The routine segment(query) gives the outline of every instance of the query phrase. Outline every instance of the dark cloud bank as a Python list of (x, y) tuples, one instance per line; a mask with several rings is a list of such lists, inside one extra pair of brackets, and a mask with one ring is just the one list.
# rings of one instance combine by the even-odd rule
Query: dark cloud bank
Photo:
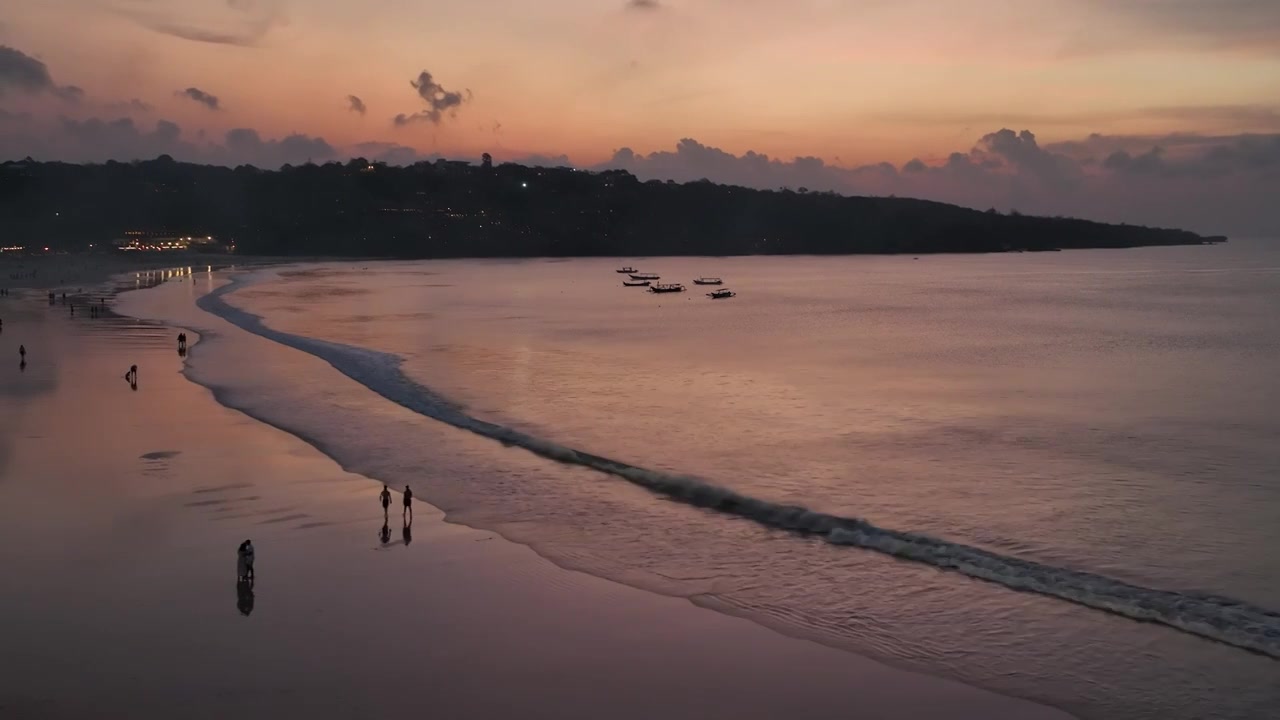
[[(1032, 132), (1004, 129), (982, 136), (972, 148), (941, 159), (912, 160), (899, 166), (887, 162), (850, 168), (831, 165), (814, 156), (783, 161), (753, 152), (737, 155), (685, 138), (673, 150), (643, 154), (624, 148), (591, 170), (624, 169), (642, 178), (688, 182), (703, 179), (751, 187), (832, 190), (845, 194), (910, 196), (938, 200), (981, 209), (1017, 210), (1029, 214), (1063, 215), (1110, 221), (1184, 228), (1204, 233), (1280, 237), (1280, 215), (1273, 199), (1280, 196), (1280, 134), (1209, 136), (1184, 134), (1154, 137), (1092, 135), (1078, 141), (1041, 145)], [(397, 165), (439, 158), (393, 143), (370, 142), (339, 150), (322, 138), (298, 134), (267, 140), (250, 128), (234, 129), (220, 139), (194, 141), (173, 122), (161, 120), (149, 129), (130, 119), (63, 119), (53, 124), (0, 110), (0, 159), (31, 158), (80, 162), (149, 159), (165, 153), (179, 160), (226, 165), (251, 164), (266, 168), (360, 157)], [(532, 165), (569, 165), (567, 157), (526, 156), (521, 162)]]
[(11, 91), (34, 95), (48, 94), (70, 102), (78, 102), (85, 95), (82, 89), (73, 85), (60, 86), (55, 83), (46, 65), (42, 62), (8, 46), (0, 45), (0, 98)]

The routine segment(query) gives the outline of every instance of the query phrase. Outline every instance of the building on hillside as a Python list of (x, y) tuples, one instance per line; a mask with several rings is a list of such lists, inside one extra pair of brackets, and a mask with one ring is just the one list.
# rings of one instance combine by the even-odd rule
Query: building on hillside
[(176, 252), (225, 253), (234, 251), (234, 245), (225, 244), (211, 236), (198, 236), (176, 235), (164, 232), (136, 231), (126, 231), (123, 236), (112, 243), (119, 252)]

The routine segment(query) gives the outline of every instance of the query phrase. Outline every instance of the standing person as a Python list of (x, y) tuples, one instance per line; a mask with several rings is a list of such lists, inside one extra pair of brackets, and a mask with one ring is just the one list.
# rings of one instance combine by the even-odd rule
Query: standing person
[(27, 353), (24, 345), (20, 345), (19, 350), (20, 357), (23, 362), (25, 362), (25, 356)]
[(250, 540), (246, 540), (240, 546), (238, 550), (238, 578), (242, 580), (247, 580), (252, 581), (254, 578), (254, 549)]
[(380, 495), (380, 499), (384, 512), (384, 516), (388, 513), (391, 500), (391, 495), (388, 487), (384, 483), (384, 487)]
[(413, 494), (409, 486), (406, 484), (403, 496), (403, 505), (404, 507), (403, 514), (412, 514), (412, 502)]

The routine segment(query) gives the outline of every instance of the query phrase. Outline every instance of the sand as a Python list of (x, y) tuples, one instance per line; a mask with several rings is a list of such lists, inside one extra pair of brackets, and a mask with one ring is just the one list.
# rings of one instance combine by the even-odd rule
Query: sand
[[(878, 718), (1066, 718), (1065, 713), (947, 681), (894, 669), (849, 653), (787, 637), (753, 623), (555, 566), (527, 548), (486, 532), (444, 522), (440, 512), (418, 501), (407, 543), (396, 498), (389, 518), (390, 544), (381, 543), (380, 482), (348, 473), (303, 441), (219, 405), (207, 390), (183, 378), (173, 329), (115, 317), (71, 317), (37, 297), (0, 298), (0, 557), (8, 575), (0, 599), (5, 630), (0, 647), (0, 718), (334, 718), (410, 716), (486, 718), (787, 718), (795, 716)], [(235, 548), (250, 537), (258, 550), (252, 613), (242, 613), (235, 580)], [(122, 377), (131, 364), (140, 366), (136, 391)], [(18, 343), (28, 347), (27, 368), (18, 369)]]

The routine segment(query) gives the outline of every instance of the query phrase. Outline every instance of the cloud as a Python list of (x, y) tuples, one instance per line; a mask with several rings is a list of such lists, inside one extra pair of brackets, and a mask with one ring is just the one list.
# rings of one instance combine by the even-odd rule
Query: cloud
[(109, 8), (152, 31), (191, 41), (239, 46), (256, 46), (271, 29), (285, 22), (284, 8), (285, 0), (209, 0), (196, 5), (188, 4), (177, 9), (151, 0), (107, 0)]
[(661, 9), (662, 5), (658, 0), (628, 0), (625, 6), (626, 10), (637, 11), (655, 11)]
[[(735, 154), (688, 138), (671, 149), (644, 154), (624, 147), (590, 170), (625, 169), (643, 180), (711, 181), (764, 189), (799, 188), (853, 195), (916, 197), (981, 209), (1017, 210), (1031, 214), (1074, 216), (1109, 221), (1183, 228), (1213, 234), (1280, 236), (1280, 216), (1274, 211), (1274, 197), (1280, 197), (1280, 134), (1120, 136), (1093, 134), (1074, 141), (1041, 144), (1033, 132), (1004, 128), (982, 135), (968, 148), (937, 159), (917, 158), (898, 166), (884, 162), (845, 168), (808, 155), (785, 160), (750, 151)], [(249, 164), (265, 168), (359, 157), (401, 166), (441, 158), (398, 143), (368, 142), (340, 148), (322, 138), (295, 134), (272, 140), (253, 128), (238, 128), (218, 137), (187, 131), (166, 120), (145, 126), (132, 119), (62, 119), (53, 123), (30, 114), (0, 111), (0, 161), (25, 157), (73, 162), (148, 159), (164, 153), (180, 160), (226, 165)], [(550, 166), (571, 165), (564, 155), (525, 155), (519, 163)]]
[(278, 140), (263, 140), (255, 129), (237, 128), (227, 132), (222, 150), (214, 150), (214, 156), (224, 153), (226, 158), (220, 164), (236, 165), (249, 164), (264, 167), (278, 167), (286, 164), (295, 165), (311, 162), (322, 163), (336, 158), (339, 153), (324, 139), (295, 133)]
[(55, 160), (71, 162), (92, 162), (145, 160), (164, 155), (183, 161), (232, 166), (248, 164), (264, 168), (277, 168), (285, 164), (299, 165), (310, 161), (321, 163), (344, 156), (324, 139), (295, 133), (279, 139), (264, 139), (256, 130), (249, 128), (233, 129), (214, 142), (200, 140), (201, 133), (185, 133), (179, 125), (167, 120), (160, 120), (148, 128), (127, 117), (111, 119), (90, 118), (85, 120), (62, 118), (53, 123), (18, 114), (0, 111), (0, 161), (30, 156), (39, 160)]
[(364, 102), (358, 96), (352, 95), (347, 95), (347, 101), (349, 105), (349, 111), (356, 112), (363, 116), (367, 113), (367, 108)]
[(462, 104), (471, 99), (471, 91), (467, 90), (463, 92), (449, 91), (437, 83), (430, 72), (423, 70), (416, 79), (410, 81), (410, 85), (415, 89), (418, 95), (427, 105), (427, 109), (411, 114), (398, 114), (393, 120), (393, 125), (402, 126), (417, 122), (428, 122), (438, 125), (446, 113), (452, 116)]
[(1273, 211), (1273, 197), (1280, 196), (1280, 134), (1241, 135), (1208, 137), (1180, 134), (1157, 137), (1089, 136), (1083, 140), (1041, 146), (1032, 132), (1003, 129), (982, 136), (971, 149), (932, 163), (916, 158), (897, 168), (885, 162), (850, 168), (830, 165), (819, 158), (805, 157), (783, 160), (750, 151), (737, 155), (685, 138), (673, 150), (640, 154), (629, 148), (618, 149), (610, 160), (591, 169), (626, 169), (642, 179), (692, 181), (704, 178), (718, 182), (767, 189), (784, 187), (835, 191), (843, 194), (918, 197), (983, 209), (990, 207), (1049, 215), (1067, 215), (1111, 221), (1182, 227), (1207, 233), (1280, 234), (1280, 217)]
[(370, 161), (386, 163), (390, 165), (410, 165), (418, 162), (439, 160), (444, 156), (437, 153), (424, 154), (413, 148), (395, 143), (381, 142), (365, 142), (356, 144), (350, 148), (350, 154), (354, 157), (362, 157)]
[(84, 90), (74, 85), (58, 86), (53, 80), (46, 65), (42, 62), (8, 46), (0, 45), (0, 96), (4, 95), (6, 91), (15, 90), (29, 94), (47, 93), (69, 102), (77, 102), (84, 98)]
[(176, 95), (186, 97), (205, 106), (210, 110), (217, 111), (221, 109), (218, 97), (194, 87), (190, 87), (184, 90), (176, 91)]
[(103, 110), (112, 113), (133, 114), (148, 114), (155, 111), (155, 107), (139, 99), (134, 98), (128, 101), (111, 102), (104, 105)]
[(151, 131), (140, 128), (131, 118), (105, 119), (93, 118), (83, 120), (64, 118), (51, 122), (20, 116), (0, 116), (0, 159), (14, 159), (29, 156), (42, 160), (60, 160), (78, 162), (93, 161), (147, 159), (163, 154), (192, 159), (202, 157), (195, 146), (182, 141), (180, 128), (172, 122), (159, 121)]

